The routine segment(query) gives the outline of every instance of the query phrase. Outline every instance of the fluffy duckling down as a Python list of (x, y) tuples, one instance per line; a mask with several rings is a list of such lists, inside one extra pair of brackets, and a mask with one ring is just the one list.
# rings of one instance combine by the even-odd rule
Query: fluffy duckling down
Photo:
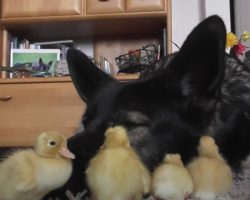
[(150, 175), (148, 170), (143, 164), (138, 156), (130, 145), (126, 130), (120, 126), (116, 126), (107, 130), (105, 134), (106, 138), (103, 145), (100, 149), (96, 156), (92, 158), (86, 171), (87, 182), (91, 193), (92, 198), (98, 200), (141, 200), (143, 195), (149, 192), (150, 186)]
[(0, 199), (9, 200), (40, 200), (49, 192), (64, 185), (69, 178), (72, 172), (72, 164), (71, 159), (74, 159), (74, 156), (67, 148), (66, 138), (60, 134), (55, 132), (44, 132), (37, 137), (36, 143), (33, 149), (18, 151), (12, 154), (0, 164)]
[(193, 190), (193, 182), (191, 177), (189, 173), (182, 163), (181, 156), (178, 154), (166, 154), (162, 164), (161, 164), (154, 170), (152, 180), (152, 192), (155, 197), (158, 198), (165, 200), (183, 200), (190, 196)]
[(220, 154), (217, 146), (213, 138), (209, 136), (203, 136), (200, 140), (198, 148), (198, 157), (193, 160), (187, 167), (192, 177), (194, 185), (194, 191), (193, 196), (201, 200), (211, 200), (217, 197), (226, 195), (231, 189), (233, 180), (232, 177), (232, 172), (230, 168)]

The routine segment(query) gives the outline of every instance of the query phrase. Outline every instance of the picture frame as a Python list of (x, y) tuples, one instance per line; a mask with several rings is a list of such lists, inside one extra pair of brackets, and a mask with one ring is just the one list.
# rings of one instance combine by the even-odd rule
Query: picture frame
[(10, 56), (10, 67), (21, 68), (27, 68), (27, 71), (31, 71), (31, 76), (35, 77), (54, 76), (56, 62), (60, 60), (60, 49), (11, 49)]

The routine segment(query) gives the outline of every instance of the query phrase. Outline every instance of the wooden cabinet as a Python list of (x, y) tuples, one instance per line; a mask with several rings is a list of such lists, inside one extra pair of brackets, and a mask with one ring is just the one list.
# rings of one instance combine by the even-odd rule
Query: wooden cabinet
[[(0, 105), (1, 114), (0, 117), (1, 126), (0, 124), (0, 146), (27, 146), (32, 145), (36, 135), (43, 131), (50, 130), (60, 131), (67, 136), (73, 135), (80, 123), (81, 117), (85, 108), (85, 104), (82, 102), (69, 78), (61, 80), (59, 78), (47, 79), (44, 80), (40, 78), (30, 78), (25, 81), (21, 79), (7, 80), (9, 79), (0, 79)], [(3, 98), (8, 96), (12, 98), (5, 102)]]
[(153, 11), (164, 11), (165, 9), (165, 0), (126, 0), (126, 11), (129, 12), (134, 12)]
[[(2, 65), (8, 64), (9, 56), (5, 53), (9, 46), (8, 42), (12, 36), (24, 39), (28, 39), (31, 43), (34, 42), (75, 39), (89, 38), (93, 43), (93, 55), (96, 61), (100, 61), (101, 56), (112, 60), (112, 64), (116, 69), (112, 71), (118, 72), (118, 67), (114, 58), (120, 55), (128, 53), (130, 50), (142, 48), (142, 46), (153, 42), (157, 45), (161, 43), (162, 48), (168, 42), (168, 52), (171, 52), (171, 29), (168, 22), (172, 19), (168, 16), (172, 14), (167, 10), (169, 0), (79, 0), (50, 0), (48, 1), (60, 3), (60, 5), (64, 5), (64, 3), (70, 4), (69, 8), (73, 8), (80, 11), (80, 7), (85, 7), (81, 15), (60, 15), (43, 17), (43, 13), (35, 12), (33, 17), (24, 17), (28, 15), (21, 16), (20, 12), (33, 10), (37, 10), (37, 6), (33, 7), (31, 6), (27, 9), (23, 8), (25, 3), (32, 5), (36, 2), (44, 2), (47, 0), (19, 0), (16, 2), (23, 2), (20, 6), (13, 7), (15, 0), (2, 0), (3, 17), (1, 21), (9, 35), (4, 34), (3, 39), (4, 48), (3, 53)], [(44, 10), (59, 9), (61, 7), (51, 6), (55, 4), (48, 3)], [(163, 41), (165, 28), (167, 31), (167, 40)], [(81, 47), (86, 44), (80, 44)], [(9, 15), (6, 13), (13, 13)]]
[[(78, 48), (90, 46), (95, 61), (100, 61), (100, 57), (105, 57), (117, 68), (115, 57), (133, 50), (141, 48), (149, 43), (160, 44), (168, 47), (168, 51), (171, 52), (171, 23), (170, 0), (2, 0), (2, 13), (0, 34), (1, 66), (8, 66), (10, 62), (10, 42), (13, 37), (17, 37), (21, 39), (28, 39), (31, 43), (35, 42), (65, 40), (74, 40)], [(51, 130), (59, 131), (69, 136), (75, 133), (80, 121), (85, 106), (78, 96), (70, 78), (60, 78), (35, 78), (13, 79), (0, 79), (0, 97), (10, 96), (13, 98), (8, 101), (0, 101), (0, 146), (27, 146), (31, 145), (36, 135), (42, 131)], [(127, 75), (119, 76), (113, 75), (122, 81), (126, 81), (134, 79), (139, 76)], [(165, 40), (164, 30), (166, 30), (167, 40)], [(81, 41), (91, 41), (91, 43), (81, 43)]]
[(74, 15), (78, 15), (82, 14), (83, 4), (83, 0), (3, 0), (2, 3), (2, 16), (6, 18), (26, 17), (47, 16), (55, 16)]
[(165, 11), (165, 0), (86, 0), (86, 13), (89, 14), (110, 14), (114, 13), (133, 12), (146, 12), (151, 11), (149, 12), (156, 11)]
[(105, 0), (107, 1), (101, 0), (86, 0), (86, 13), (89, 14), (105, 14), (120, 13), (125, 12), (125, 0)]

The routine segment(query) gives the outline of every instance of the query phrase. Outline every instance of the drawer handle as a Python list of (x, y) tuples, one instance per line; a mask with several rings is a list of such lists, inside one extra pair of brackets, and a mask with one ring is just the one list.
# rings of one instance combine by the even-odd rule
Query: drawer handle
[(108, 1), (109, 0), (98, 0), (102, 2)]
[(0, 100), (3, 101), (8, 101), (12, 99), (12, 97), (10, 96), (0, 96)]

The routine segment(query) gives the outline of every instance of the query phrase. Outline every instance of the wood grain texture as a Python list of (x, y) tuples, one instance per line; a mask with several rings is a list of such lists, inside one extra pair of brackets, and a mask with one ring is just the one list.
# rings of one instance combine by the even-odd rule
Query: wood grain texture
[(105, 1), (95, 0), (86, 0), (86, 13), (89, 14), (100, 14), (109, 13), (107, 14), (116, 13), (121, 13), (125, 12), (125, 0), (109, 0)]
[[(72, 83), (71, 77), (67, 76), (65, 77), (43, 77), (25, 78), (8, 78), (0, 79), (0, 84), (14, 84), (21, 83), (19, 84), (30, 83), (59, 83), (64, 82), (62, 83), (68, 82)], [(134, 74), (121, 74), (117, 75), (113, 75), (115, 76), (113, 77), (119, 81), (126, 81), (133, 80), (138, 78), (138, 75)]]
[(67, 136), (70, 136), (75, 133), (77, 128), (80, 124), (81, 116), (85, 108), (85, 105), (78, 95), (72, 83), (73, 82), (64, 82), (60, 83), (32, 83), (0, 84), (0, 96), (10, 96), (13, 98), (8, 101), (0, 101), (0, 108), (1, 112), (0, 119), (0, 146), (27, 146), (32, 145), (37, 134), (47, 130), (53, 130), (61, 132)]
[(83, 0), (3, 0), (2, 3), (3, 10), (2, 15), (4, 18), (23, 17), (48, 16), (52, 16), (73, 15), (78, 15), (82, 14), (83, 4)]
[(126, 0), (126, 12), (140, 12), (151, 11), (149, 12), (156, 11), (164, 11), (165, 9), (165, 0)]
[(172, 0), (166, 0), (166, 9), (167, 13), (166, 22), (167, 42), (166, 40), (167, 44), (166, 44), (167, 46), (167, 53), (169, 54), (173, 53), (172, 44)]
[[(122, 13), (113, 15), (90, 15), (83, 18), (81, 20), (77, 18), (72, 19), (72, 17), (58, 21), (54, 21), (50, 18), (46, 20), (43, 18), (39, 18), (26, 20), (22, 18), (14, 20), (10, 18), (2, 21), (4, 25), (13, 35), (17, 35), (21, 38), (27, 38), (31, 41), (53, 40), (74, 39), (86, 37), (91, 37), (111, 35), (115, 36), (123, 34), (126, 38), (126, 35), (141, 34), (150, 33), (159, 31), (161, 34), (162, 29), (165, 25), (166, 21), (166, 14), (162, 12), (158, 13), (151, 12), (149, 16), (144, 13), (131, 13), (127, 15), (123, 15)], [(58, 18), (54, 18), (52, 19), (59, 20)]]

